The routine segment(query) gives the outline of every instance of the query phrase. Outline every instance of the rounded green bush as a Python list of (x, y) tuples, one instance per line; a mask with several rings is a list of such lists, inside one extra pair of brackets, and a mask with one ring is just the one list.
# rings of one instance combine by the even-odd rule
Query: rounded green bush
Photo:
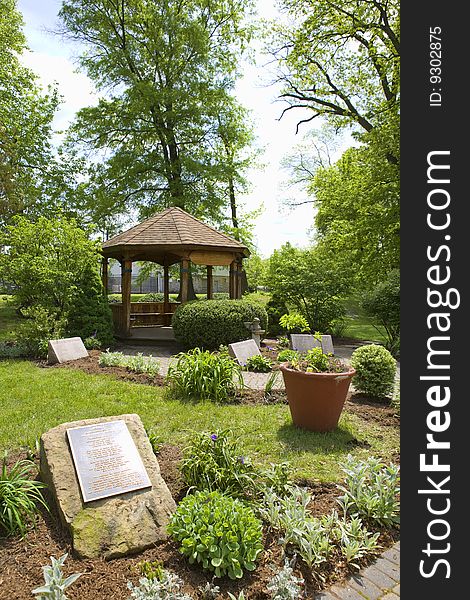
[(396, 369), (396, 361), (388, 350), (378, 345), (372, 344), (357, 348), (353, 353), (351, 359), (351, 365), (356, 371), (353, 381), (355, 388), (359, 391), (373, 397), (382, 398), (388, 396), (393, 392)]
[(266, 310), (260, 305), (246, 300), (206, 300), (185, 303), (177, 308), (172, 320), (172, 325), (176, 340), (186, 348), (194, 348), (198, 347), (210, 350), (217, 350), (220, 346), (248, 339), (252, 336), (244, 323), (253, 321), (255, 317), (259, 317), (262, 330), (266, 328), (267, 318)]
[(232, 579), (241, 579), (244, 570), (254, 571), (257, 557), (262, 550), (262, 524), (251, 509), (241, 502), (217, 491), (199, 491), (184, 498), (179, 504), (171, 519), (168, 529), (171, 536), (181, 543), (180, 552), (189, 559), (190, 564), (197, 562), (206, 570), (213, 571), (216, 578), (227, 575)]

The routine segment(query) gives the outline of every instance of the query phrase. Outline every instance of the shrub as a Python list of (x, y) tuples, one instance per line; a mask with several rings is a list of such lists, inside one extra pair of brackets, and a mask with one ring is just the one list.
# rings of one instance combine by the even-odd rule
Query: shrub
[(256, 472), (250, 461), (243, 455), (236, 442), (232, 439), (229, 430), (223, 430), (210, 434), (205, 432), (201, 433), (194, 433), (187, 448), (185, 449), (181, 469), (186, 484), (199, 490), (218, 491), (225, 492), (231, 495), (240, 496), (252, 491), (255, 486)]
[(362, 305), (367, 314), (377, 319), (380, 324), (384, 327), (387, 339), (385, 345), (390, 352), (395, 355), (399, 354), (400, 344), (400, 275), (399, 270), (392, 270), (388, 275), (387, 279), (379, 284), (370, 292), (364, 298)]
[(212, 400), (218, 402), (227, 402), (235, 395), (237, 391), (243, 384), (240, 366), (227, 354), (216, 354), (196, 348), (186, 353), (177, 354), (176, 361), (171, 364), (168, 371), (168, 380), (173, 394), (184, 399)]
[(18, 333), (18, 339), (20, 346), (24, 348), (26, 354), (32, 356), (40, 358), (46, 358), (48, 351), (48, 341), (52, 339), (61, 339), (64, 335), (66, 323), (64, 319), (59, 318), (58, 313), (41, 306), (24, 309), (23, 313), (27, 319), (20, 325)]
[(139, 586), (135, 586), (129, 581), (127, 585), (131, 593), (130, 599), (135, 600), (192, 600), (190, 596), (182, 592), (183, 581), (175, 574), (164, 570), (159, 578), (155, 577), (143, 577), (139, 579)]
[(168, 529), (173, 538), (181, 543), (180, 552), (188, 558), (190, 563), (198, 562), (206, 570), (213, 571), (216, 577), (222, 577), (227, 574), (231, 579), (242, 578), (244, 569), (254, 571), (257, 557), (262, 550), (262, 525), (251, 509), (238, 500), (225, 496), (219, 492), (198, 491), (181, 501), (171, 519)]
[(40, 504), (47, 509), (47, 506), (41, 494), (40, 489), (47, 487), (41, 482), (30, 479), (31, 473), (37, 471), (36, 465), (30, 460), (17, 461), (9, 471), (7, 467), (7, 459), (6, 454), (3, 459), (2, 469), (0, 475), (0, 531), (9, 536), (18, 533), (23, 537), (26, 533), (28, 525), (34, 522)]
[(270, 336), (277, 336), (281, 334), (283, 330), (279, 323), (280, 318), (285, 314), (288, 313), (288, 309), (286, 303), (280, 296), (273, 294), (270, 300), (267, 302), (266, 307), (267, 316), (268, 320), (267, 333)]
[(286, 336), (280, 336), (277, 341), (277, 345), (279, 348), (283, 348), (288, 349), (290, 345), (290, 342), (288, 337)]
[(382, 346), (372, 344), (359, 347), (353, 353), (351, 357), (351, 365), (356, 371), (353, 381), (355, 388), (359, 391), (373, 397), (382, 398), (393, 392), (396, 370), (396, 362), (391, 353)]
[(290, 314), (283, 314), (279, 320), (279, 323), (282, 328), (290, 333), (308, 333), (310, 330), (308, 322), (305, 317), (300, 314), (296, 313)]
[[(148, 293), (140, 297), (139, 302), (164, 302), (164, 294), (160, 292), (155, 292), (153, 293)], [(170, 303), (174, 303), (177, 301), (170, 297), (169, 296), (169, 301)]]
[(286, 362), (297, 359), (300, 357), (299, 352), (296, 351), (291, 349), (285, 349), (280, 352), (279, 353), (277, 358), (279, 362)]
[(345, 512), (355, 516), (360, 516), (387, 526), (392, 526), (399, 523), (399, 466), (392, 464), (386, 465), (374, 457), (370, 457), (366, 460), (357, 460), (348, 454), (347, 461), (340, 466), (346, 475), (345, 485), (337, 487), (345, 493), (338, 499)]
[(248, 371), (257, 372), (261, 372), (263, 373), (270, 372), (272, 368), (272, 362), (267, 358), (261, 355), (255, 355), (248, 358), (246, 365)]
[(39, 600), (67, 600), (67, 597), (64, 592), (71, 585), (82, 575), (77, 573), (64, 578), (62, 571), (62, 567), (68, 555), (67, 553), (58, 559), (51, 557), (51, 566), (43, 566), (43, 574), (45, 582), (45, 585), (35, 589), (31, 592), (34, 594), (39, 594)]
[(221, 344), (226, 345), (251, 338), (251, 333), (243, 323), (252, 322), (255, 317), (259, 317), (262, 329), (266, 329), (267, 317), (266, 311), (263, 307), (248, 300), (208, 300), (197, 302), (189, 302), (178, 307), (172, 319), (172, 324), (176, 340), (188, 349), (198, 347), (210, 350), (216, 350)]
[(0, 341), (0, 359), (7, 359), (18, 358), (27, 355), (27, 351), (23, 344), (19, 344), (18, 342), (8, 341)]
[(346, 268), (344, 264), (336, 259), (334, 252), (325, 252), (320, 245), (307, 249), (298, 249), (287, 243), (278, 250), (274, 251), (269, 261), (268, 284), (273, 293), (281, 297), (290, 305), (294, 306), (307, 320), (311, 330), (328, 331), (331, 323), (344, 315), (345, 311), (342, 299), (349, 291), (351, 285), (353, 266)]
[(86, 265), (77, 284), (78, 288), (66, 309), (67, 327), (67, 334), (71, 337), (77, 336), (83, 339), (92, 337), (99, 341), (102, 347), (113, 343), (113, 325), (111, 309), (106, 297), (103, 293), (102, 284), (99, 273), (95, 265)]

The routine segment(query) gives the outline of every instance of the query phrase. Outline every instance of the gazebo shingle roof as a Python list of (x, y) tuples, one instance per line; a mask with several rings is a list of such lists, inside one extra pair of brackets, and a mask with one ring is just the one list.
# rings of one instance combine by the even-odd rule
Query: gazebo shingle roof
[(170, 207), (139, 224), (103, 243), (103, 250), (110, 250), (116, 247), (121, 247), (148, 246), (214, 248), (231, 250), (248, 256), (249, 252), (247, 247), (229, 236), (220, 232), (177, 207)]

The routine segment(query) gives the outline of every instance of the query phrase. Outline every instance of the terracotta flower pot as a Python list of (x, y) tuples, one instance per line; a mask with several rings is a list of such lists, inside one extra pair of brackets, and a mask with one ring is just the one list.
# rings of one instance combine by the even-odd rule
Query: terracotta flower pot
[(352, 367), (348, 372), (334, 373), (309, 373), (292, 369), (281, 364), (280, 369), (283, 375), (290, 411), (294, 425), (311, 431), (322, 432), (330, 431), (336, 428), (349, 388), (352, 378), (356, 372)]

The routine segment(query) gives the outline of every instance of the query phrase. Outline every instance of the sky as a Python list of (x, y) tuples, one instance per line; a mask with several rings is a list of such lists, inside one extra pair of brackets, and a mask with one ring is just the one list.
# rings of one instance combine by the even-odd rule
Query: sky
[[(282, 184), (288, 179), (288, 174), (279, 166), (283, 156), (290, 153), (293, 147), (300, 142), (302, 133), (308, 131), (309, 125), (304, 126), (300, 133), (296, 135), (296, 125), (305, 113), (300, 109), (287, 112), (283, 118), (279, 120), (284, 104), (278, 100), (279, 87), (270, 84), (270, 74), (266, 66), (267, 58), (257, 53), (256, 65), (244, 63), (242, 68), (243, 76), (237, 83), (235, 91), (240, 102), (252, 111), (257, 143), (264, 151), (260, 158), (262, 165), (249, 171), (248, 178), (251, 184), (250, 192), (239, 199), (249, 212), (263, 204), (264, 210), (255, 222), (255, 241), (260, 255), (267, 257), (277, 248), (288, 241), (297, 246), (308, 246), (314, 216), (312, 204), (305, 204), (288, 211), (281, 201), (291, 195)], [(19, 0), (18, 5), (25, 22), (25, 32), (30, 50), (23, 55), (23, 62), (35, 72), (45, 86), (56, 82), (63, 100), (54, 122), (54, 127), (59, 130), (65, 129), (79, 109), (98, 102), (93, 84), (84, 73), (78, 71), (75, 57), (77, 49), (45, 30), (52, 29), (57, 22), (57, 13), (61, 5), (61, 0)], [(277, 12), (271, 0), (258, 0), (259, 15), (267, 18), (276, 17)], [(296, 200), (301, 201), (306, 199), (305, 193), (296, 189)]]

